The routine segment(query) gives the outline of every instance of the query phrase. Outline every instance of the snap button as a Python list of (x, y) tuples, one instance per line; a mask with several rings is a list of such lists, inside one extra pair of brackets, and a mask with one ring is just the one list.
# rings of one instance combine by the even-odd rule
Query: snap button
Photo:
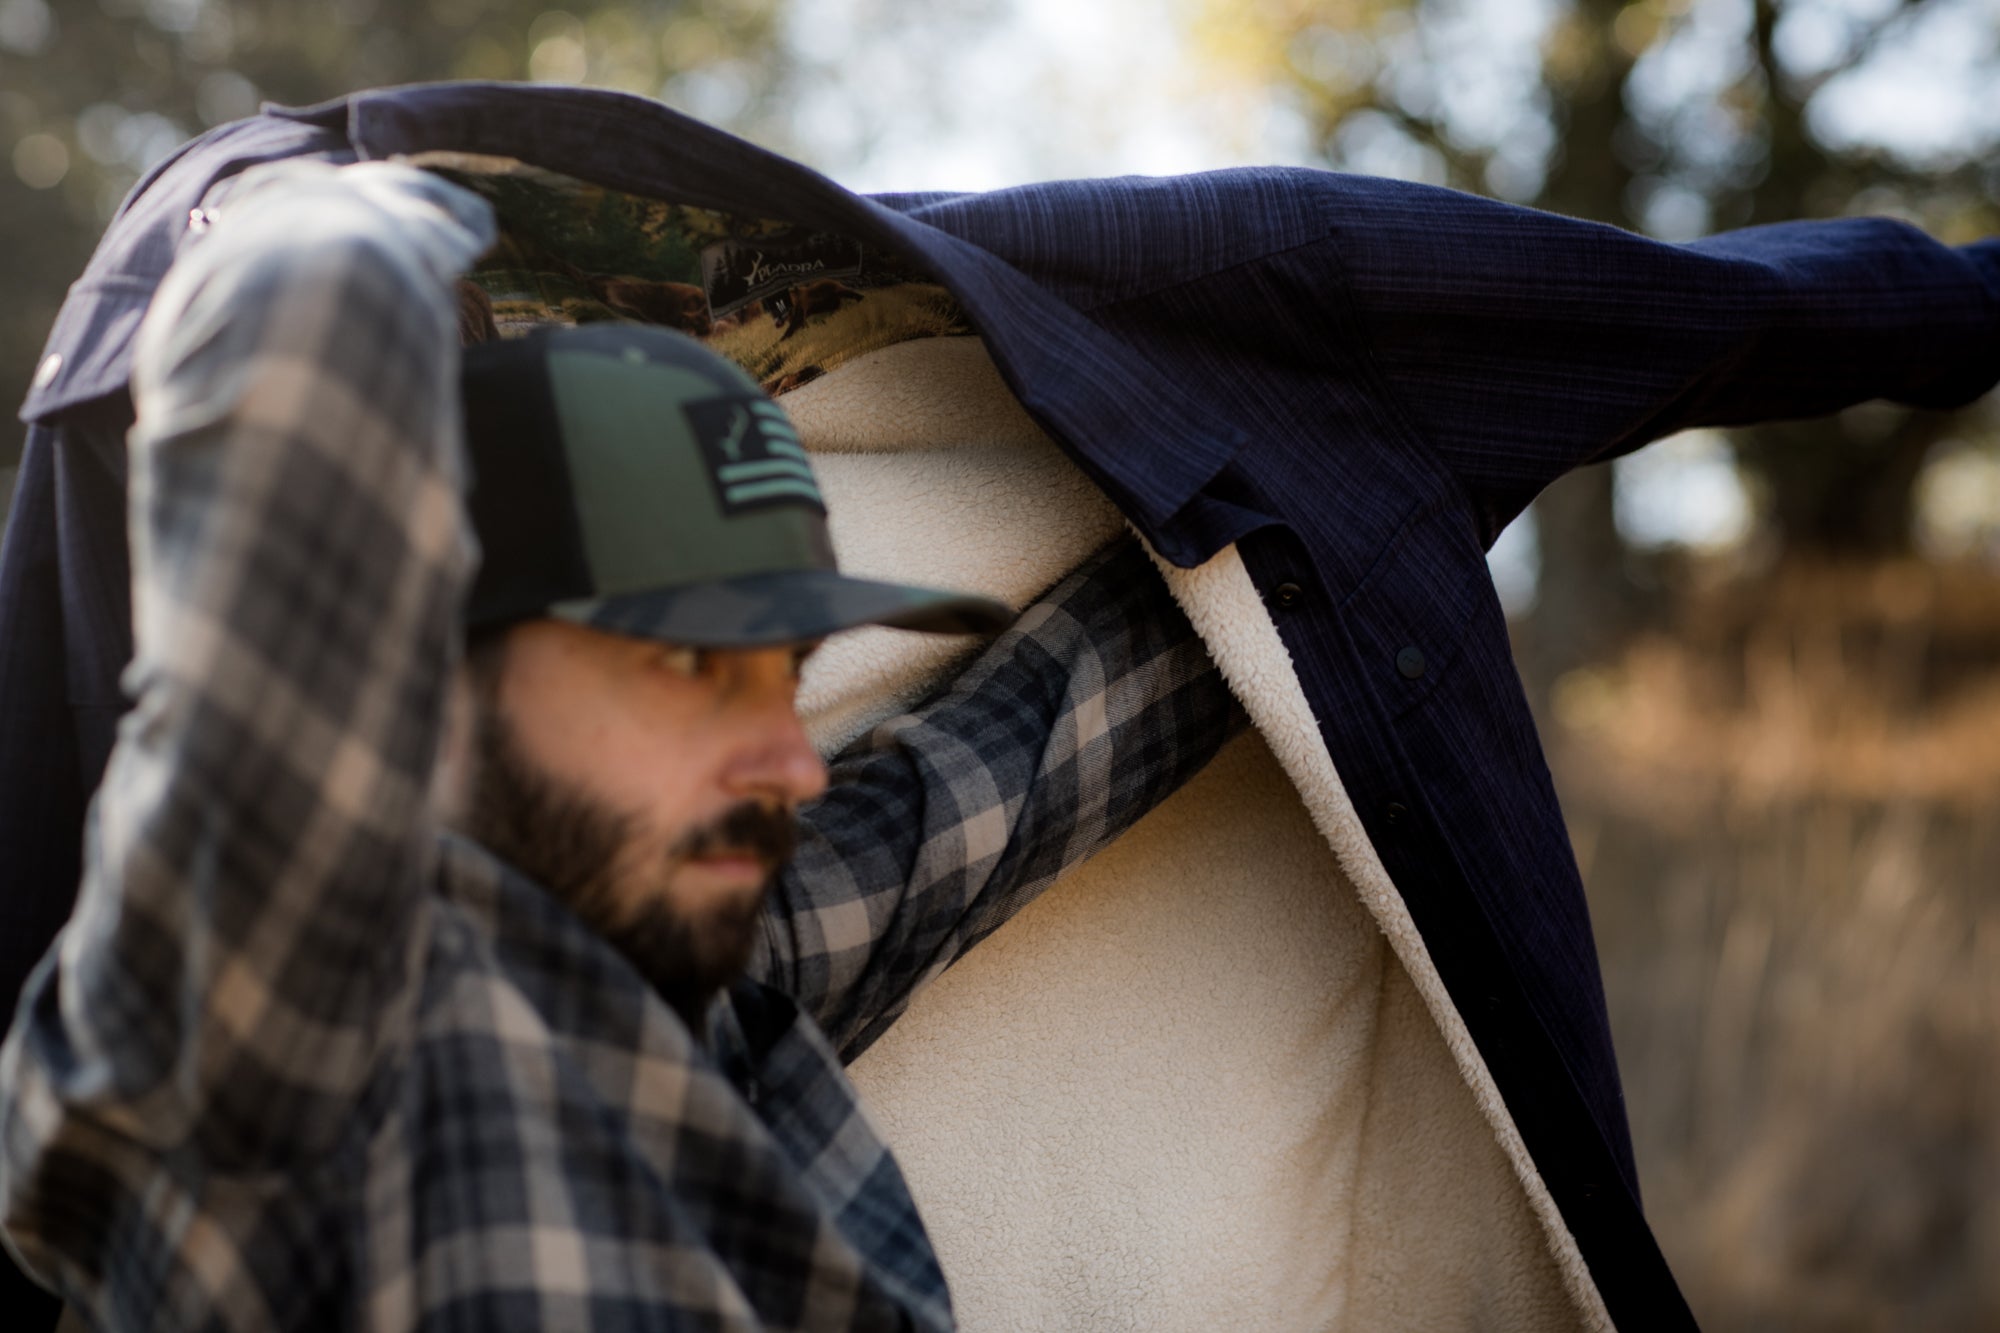
[(1391, 802), (1384, 809), (1384, 818), (1386, 822), (1393, 825), (1401, 822), (1408, 814), (1407, 807), (1399, 803)]
[(55, 380), (63, 364), (63, 356), (59, 353), (51, 353), (39, 364), (33, 379), (33, 387), (37, 389), (45, 388)]
[(188, 229), (195, 234), (203, 234), (209, 229), (212, 219), (205, 209), (198, 207), (191, 210), (188, 216)]
[(1416, 680), (1425, 674), (1427, 663), (1424, 654), (1414, 646), (1406, 646), (1399, 651), (1396, 658), (1396, 665), (1400, 674), (1409, 680)]
[(1273, 598), (1276, 605), (1283, 609), (1289, 609), (1297, 605), (1303, 597), (1303, 591), (1299, 584), (1289, 582), (1278, 585), (1274, 591)]

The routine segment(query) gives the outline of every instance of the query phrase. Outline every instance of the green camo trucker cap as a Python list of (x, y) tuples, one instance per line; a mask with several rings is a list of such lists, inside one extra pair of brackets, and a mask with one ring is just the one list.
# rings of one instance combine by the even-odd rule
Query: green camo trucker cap
[(742, 370), (684, 334), (639, 325), (599, 324), (466, 347), (462, 373), (465, 431), (473, 475), (468, 505), (484, 556), (465, 613), (469, 628), (553, 615), (602, 630), (699, 647), (752, 647), (814, 639), (869, 622), (942, 633), (996, 633), (1014, 619), (1007, 606), (984, 598), (846, 577), (836, 570), (823, 501), (798, 437), (785, 414)]

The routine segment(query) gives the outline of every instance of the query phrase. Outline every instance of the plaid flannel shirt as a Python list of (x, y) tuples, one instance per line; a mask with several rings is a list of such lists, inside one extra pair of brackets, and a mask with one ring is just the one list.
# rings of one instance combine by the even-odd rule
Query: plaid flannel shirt
[(104, 1328), (945, 1328), (952, 1322), (944, 1281), (900, 1173), (840, 1067), (898, 1016), (917, 988), (1199, 769), (1242, 720), (1201, 645), (1131, 542), (1100, 555), (1035, 606), (939, 699), (882, 727), (834, 766), (830, 794), (804, 813), (802, 849), (775, 891), (751, 975), (715, 1006), (699, 1041), (616, 953), (554, 898), (473, 844), (440, 832), (428, 797), (473, 551), (462, 512), (451, 278), (491, 240), (491, 219), (469, 194), (400, 165), (288, 165), (247, 174), (214, 211), (221, 220), (169, 275), (140, 335), (132, 456), (136, 698), (90, 816), (83, 890), (73, 920), (30, 982), (0, 1060), (0, 1183), (9, 1245)]

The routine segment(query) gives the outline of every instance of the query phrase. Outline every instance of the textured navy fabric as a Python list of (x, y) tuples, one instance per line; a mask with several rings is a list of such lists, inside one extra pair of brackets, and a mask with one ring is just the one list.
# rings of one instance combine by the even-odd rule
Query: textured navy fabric
[[(983, 194), (852, 195), (809, 170), (638, 98), (572, 89), (440, 84), (366, 94), (217, 131), (166, 169), (115, 226), (49, 345), (65, 359), (23, 409), (33, 433), (0, 572), (0, 670), (8, 716), (0, 759), (0, 856), (53, 874), (8, 879), (9, 930), (46, 919), (76, 827), (20, 817), (12, 797), (44, 782), (46, 755), (23, 746), (70, 723), (17, 720), (111, 688), (92, 674), (121, 657), (121, 626), (69, 578), (70, 551), (111, 544), (78, 536), (123, 520), (58, 491), (80, 406), (121, 393), (129, 329), (208, 182), (261, 154), (379, 157), (435, 149), (504, 154), (627, 190), (795, 220), (894, 247), (927, 266), (960, 297), (1015, 393), (1169, 560), (1190, 566), (1235, 541), (1259, 588), (1300, 587), (1273, 611), (1339, 772), (1621, 1328), (1687, 1326), (1689, 1319), (1643, 1219), (1583, 893), (1483, 560), (1484, 547), (1541, 488), (1571, 468), (1627, 451), (1683, 426), (1823, 413), (1873, 395), (1938, 407), (1968, 400), (2000, 378), (2000, 240), (1952, 250), (1894, 221), (1854, 220), (1757, 228), (1682, 246), (1428, 187), (1308, 170), (1237, 170), (1183, 178), (1065, 182)], [(93, 754), (73, 749), (57, 781), (93, 785)], [(1413, 678), (1396, 661), (1413, 646), (1426, 664)], [(52, 623), (57, 638), (30, 638), (14, 626)]]

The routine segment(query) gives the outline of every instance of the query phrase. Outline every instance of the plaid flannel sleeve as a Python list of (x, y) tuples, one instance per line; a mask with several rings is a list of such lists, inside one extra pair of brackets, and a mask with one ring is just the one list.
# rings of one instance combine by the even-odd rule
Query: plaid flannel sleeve
[(405, 1040), (423, 934), (422, 892), (437, 839), (426, 799), (473, 547), (461, 520), (453, 278), (492, 238), (485, 204), (407, 167), (293, 164), (246, 174), (219, 207), (220, 220), (177, 261), (142, 325), (135, 361), (131, 507), (135, 656), (125, 680), (134, 702), (89, 815), (84, 879), (74, 917), (27, 987), (0, 1063), (0, 1178), (12, 1240), (44, 1274), (78, 1252), (139, 1257), (176, 1224), (146, 1215), (162, 1161), (201, 1171), (253, 1171), (294, 1165), (336, 1144), (369, 1080)]
[(1202, 644), (1136, 542), (1127, 538), (1103, 550), (1037, 602), (941, 695), (915, 713), (887, 721), (833, 764), (828, 794), (802, 813), (800, 851), (779, 881), (767, 919), (768, 951), (757, 966), (815, 1016), (844, 1059), (854, 1059), (901, 1015), (914, 993), (1074, 866), (1107, 844), (1201, 769), (1246, 721)]

